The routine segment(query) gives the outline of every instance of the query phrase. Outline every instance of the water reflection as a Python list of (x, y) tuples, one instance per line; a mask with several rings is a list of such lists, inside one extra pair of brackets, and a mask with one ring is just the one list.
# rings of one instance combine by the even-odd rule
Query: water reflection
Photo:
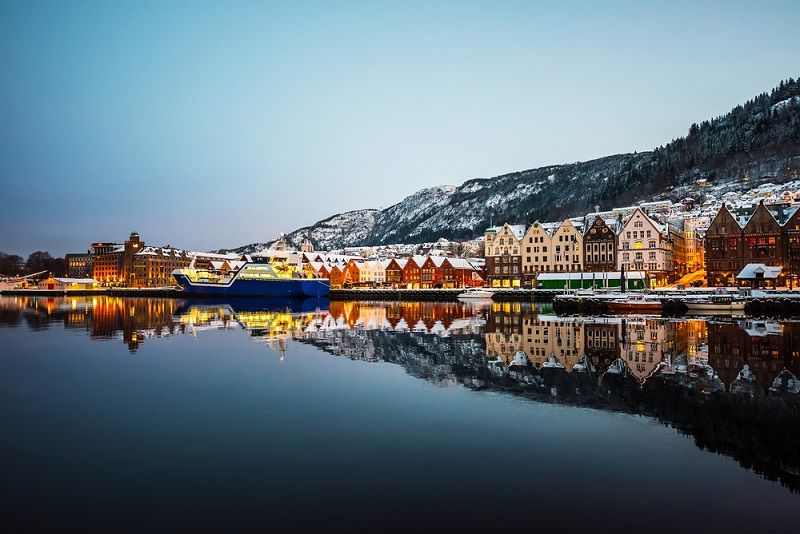
[(199, 302), (169, 299), (73, 298), (14, 297), (0, 299), (0, 326), (41, 330), (62, 324), (65, 329), (83, 330), (91, 339), (120, 339), (133, 354), (145, 343), (176, 334), (192, 335), (201, 340), (207, 331), (239, 330), (276, 351), (281, 360), (291, 354), (291, 342), (313, 345), (330, 354), (358, 360), (392, 362), (403, 367), (410, 374), (443, 386), (462, 385), (472, 389), (501, 391), (537, 400), (649, 415), (694, 437), (698, 447), (732, 456), (745, 467), (796, 490), (800, 488), (800, 362), (800, 322), (767, 320), (557, 317), (547, 308), (514, 303), (477, 306), (458, 303), (397, 302), (384, 303), (344, 302), (323, 300)]

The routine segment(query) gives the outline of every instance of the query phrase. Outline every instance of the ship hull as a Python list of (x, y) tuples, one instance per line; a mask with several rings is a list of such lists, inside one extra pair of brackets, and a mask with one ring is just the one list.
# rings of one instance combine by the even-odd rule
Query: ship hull
[(629, 314), (660, 314), (662, 310), (662, 306), (660, 302), (633, 302), (625, 301), (617, 302), (611, 301), (606, 304), (610, 313)]
[(227, 284), (194, 283), (184, 274), (175, 272), (173, 275), (177, 283), (182, 289), (184, 294), (188, 296), (216, 297), (320, 297), (327, 296), (329, 292), (329, 281), (325, 279), (304, 279), (300, 278), (257, 280), (247, 280), (235, 279)]
[(740, 314), (745, 312), (745, 303), (743, 302), (730, 303), (726, 304), (715, 303), (687, 302), (686, 305), (689, 313), (698, 314)]

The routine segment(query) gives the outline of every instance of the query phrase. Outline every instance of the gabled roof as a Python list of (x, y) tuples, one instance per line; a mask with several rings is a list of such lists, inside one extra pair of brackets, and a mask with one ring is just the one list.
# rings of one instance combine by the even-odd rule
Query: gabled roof
[(418, 267), (421, 267), (424, 263), (427, 258), (424, 256), (422, 256), (415, 255), (408, 259), (411, 261)]
[(750, 280), (759, 279), (769, 279), (773, 280), (777, 278), (782, 271), (781, 267), (768, 266), (762, 263), (749, 263), (742, 269), (736, 277), (738, 279)]
[(442, 256), (427, 256), (423, 262), (423, 264), (429, 260), (433, 263), (435, 267), (439, 268), (444, 262), (447, 258)]
[(778, 220), (775, 215), (771, 210), (767, 208), (762, 200), (749, 216), (745, 224), (740, 226), (745, 228), (759, 211), (763, 211), (767, 213), (772, 219), (779, 228), (781, 224)]
[(400, 269), (404, 268), (408, 261), (408, 259), (406, 258), (394, 258), (387, 263), (387, 265), (393, 261), (397, 264)]
[(498, 233), (507, 227), (511, 233), (515, 236), (516, 239), (521, 240), (525, 233), (526, 229), (525, 225), (511, 225), (506, 222), (503, 226), (499, 227), (492, 227), (486, 230), (486, 233)]
[(475, 270), (475, 268), (468, 260), (460, 258), (447, 258), (447, 262), (455, 269), (464, 269)]

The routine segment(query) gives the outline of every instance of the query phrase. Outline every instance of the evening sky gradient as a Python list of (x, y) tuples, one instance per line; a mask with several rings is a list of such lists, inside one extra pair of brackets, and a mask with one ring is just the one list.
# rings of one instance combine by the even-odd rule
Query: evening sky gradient
[(58, 254), (86, 249), (91, 241), (121, 241), (134, 229), (148, 242), (204, 250), (263, 241), (347, 209), (390, 206), (420, 188), (617, 153), (647, 150), (685, 134), (690, 124), (718, 115), (800, 71), (800, 1), (778, 2), (360, 2), (1, 2), (0, 7), (0, 251), (23, 254), (42, 249)]

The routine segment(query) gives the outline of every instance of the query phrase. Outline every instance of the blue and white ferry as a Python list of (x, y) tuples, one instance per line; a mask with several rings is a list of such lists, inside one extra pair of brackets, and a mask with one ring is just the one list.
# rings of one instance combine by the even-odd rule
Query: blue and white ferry
[(273, 265), (267, 262), (247, 261), (237, 269), (227, 270), (186, 268), (173, 270), (172, 275), (185, 294), (209, 297), (323, 297), (329, 294), (329, 280), (322, 278), (301, 278), (299, 274), (283, 265)]

